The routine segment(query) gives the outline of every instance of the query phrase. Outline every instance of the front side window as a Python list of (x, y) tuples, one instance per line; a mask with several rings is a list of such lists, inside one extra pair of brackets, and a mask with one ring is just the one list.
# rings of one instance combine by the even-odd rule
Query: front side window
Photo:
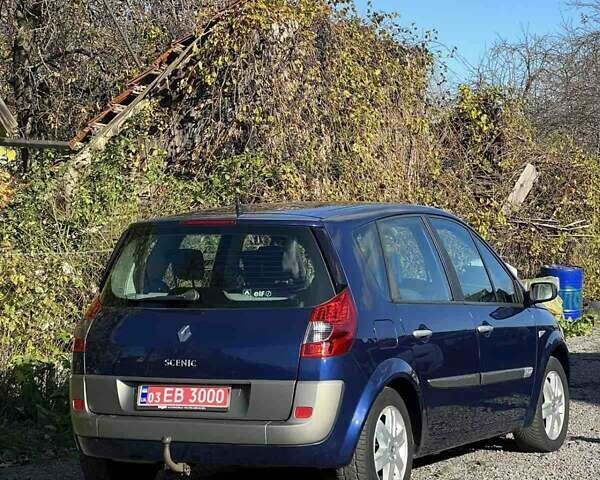
[(472, 302), (495, 302), (496, 300), (493, 289), (483, 262), (469, 231), (453, 221), (435, 218), (430, 220), (453, 266), (463, 293), (464, 300)]
[(396, 301), (451, 301), (451, 292), (439, 258), (420, 218), (416, 217), (393, 217), (379, 222), (382, 244), (387, 267), (392, 298)]
[(476, 242), (484, 262), (487, 268), (496, 292), (497, 301), (501, 303), (520, 303), (520, 299), (515, 287), (514, 281), (511, 277), (485, 244), (476, 238)]
[(263, 308), (316, 306), (334, 296), (333, 286), (318, 246), (310, 229), (302, 227), (244, 227), (237, 225), (221, 227), (161, 227), (152, 225), (134, 228), (122, 248), (112, 268), (103, 291), (103, 304), (121, 304), (178, 307), (219, 308)]

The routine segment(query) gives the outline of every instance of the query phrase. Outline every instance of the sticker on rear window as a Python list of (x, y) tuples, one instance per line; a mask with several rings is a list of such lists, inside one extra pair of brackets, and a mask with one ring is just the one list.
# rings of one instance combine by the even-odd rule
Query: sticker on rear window
[(245, 292), (241, 293), (234, 293), (223, 291), (224, 295), (226, 296), (228, 300), (235, 301), (274, 301), (278, 301), (287, 300), (288, 297), (273, 296), (271, 291), (260, 291), (254, 292), (250, 295), (247, 295)]

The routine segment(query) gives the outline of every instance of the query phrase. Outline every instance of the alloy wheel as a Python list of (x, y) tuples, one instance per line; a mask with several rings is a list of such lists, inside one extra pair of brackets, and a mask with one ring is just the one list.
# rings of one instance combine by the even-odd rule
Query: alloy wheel
[(563, 428), (565, 416), (565, 396), (563, 382), (559, 375), (556, 371), (550, 371), (547, 375), (544, 383), (543, 392), (542, 417), (546, 433), (550, 440), (556, 440), (560, 435)]
[(408, 459), (408, 445), (406, 427), (403, 417), (399, 410), (393, 406), (387, 406), (380, 414), (376, 424), (373, 446), (375, 469), (377, 477), (381, 480), (402, 480), (406, 471)]

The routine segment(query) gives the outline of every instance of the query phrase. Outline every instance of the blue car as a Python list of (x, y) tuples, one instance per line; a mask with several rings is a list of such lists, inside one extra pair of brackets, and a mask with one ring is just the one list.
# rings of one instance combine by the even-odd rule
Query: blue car
[(309, 467), (333, 470), (344, 480), (401, 480), (410, 478), (413, 458), (512, 432), (518, 447), (531, 452), (552, 452), (564, 444), (569, 418), (569, 356), (563, 334), (552, 315), (539, 304), (557, 296), (552, 283), (534, 283), (527, 292), (494, 251), (462, 220), (434, 208), (395, 204), (290, 204), (255, 206), (238, 211), (216, 210), (137, 223), (123, 233), (100, 284), (100, 290), (75, 332), (70, 390), (72, 422), (85, 479), (150, 478), (162, 467), (187, 475), (192, 467), (250, 466)]

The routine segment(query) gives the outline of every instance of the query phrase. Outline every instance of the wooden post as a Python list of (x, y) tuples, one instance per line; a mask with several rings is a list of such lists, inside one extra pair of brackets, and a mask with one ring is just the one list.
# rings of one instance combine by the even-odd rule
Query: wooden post
[(4, 130), (7, 137), (13, 136), (17, 133), (18, 125), (16, 120), (10, 111), (1, 97), (0, 98), (0, 127)]
[(501, 211), (506, 217), (520, 208), (539, 176), (538, 172), (534, 165), (528, 163), (525, 167), (514, 187), (502, 208)]

